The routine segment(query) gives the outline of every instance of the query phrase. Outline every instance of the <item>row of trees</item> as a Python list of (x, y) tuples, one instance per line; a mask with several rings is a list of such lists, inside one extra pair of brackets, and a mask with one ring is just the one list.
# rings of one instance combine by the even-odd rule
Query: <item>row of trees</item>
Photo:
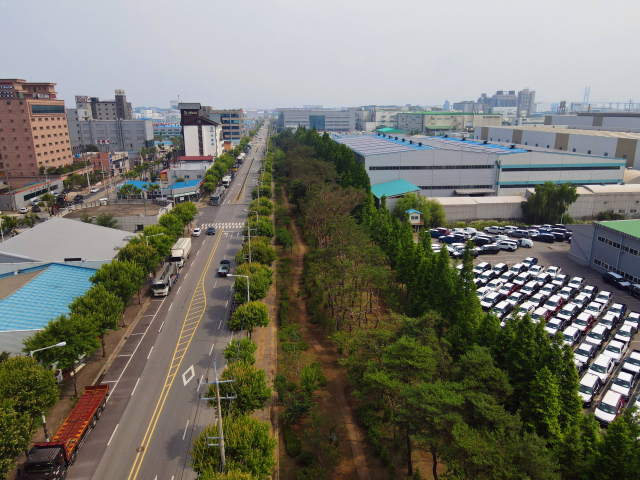
[[(337, 342), (339, 360), (344, 364), (360, 404), (359, 415), (373, 448), (395, 475), (394, 459), (405, 458), (408, 472), (412, 474), (411, 452), (417, 447), (432, 456), (434, 478), (438, 478), (437, 463), (445, 463), (447, 474), (455, 478), (635, 478), (640, 472), (637, 441), (638, 423), (628, 411), (605, 432), (601, 432), (593, 416), (583, 414), (578, 393), (578, 377), (571, 350), (559, 337), (550, 339), (541, 324), (533, 325), (528, 317), (511, 321), (502, 330), (495, 316), (483, 314), (474, 291), (471, 253), (466, 249), (461, 273), (453, 269), (446, 249), (434, 255), (428, 233), (422, 232), (416, 244), (410, 224), (387, 210), (384, 200), (377, 210), (369, 189), (352, 173), (346, 181), (344, 173), (353, 171), (341, 153), (326, 158), (326, 166), (317, 162), (326, 146), (316, 132), (299, 129), (295, 135), (286, 132), (276, 141), (285, 149), (286, 157), (275, 165), (276, 172), (287, 177), (290, 197), (297, 202), (311, 251), (306, 257), (305, 270), (310, 310)], [(367, 320), (376, 293), (378, 303), (399, 312), (395, 315), (379, 315), (373, 323)], [(296, 162), (305, 146), (313, 146), (312, 152), (304, 155), (308, 162)], [(624, 459), (608, 460), (615, 450)], [(357, 251), (366, 251), (359, 264)], [(379, 288), (365, 288), (381, 280)]]

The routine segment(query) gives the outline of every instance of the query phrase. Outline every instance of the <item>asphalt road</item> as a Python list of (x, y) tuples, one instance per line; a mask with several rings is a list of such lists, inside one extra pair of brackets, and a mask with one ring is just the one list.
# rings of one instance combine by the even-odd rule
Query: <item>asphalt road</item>
[[(240, 168), (222, 205), (202, 207), (197, 222), (206, 232), (206, 226), (216, 225), (216, 235), (194, 237), (191, 255), (171, 293), (167, 297), (154, 299), (103, 380), (112, 389), (103, 416), (88, 437), (68, 475), (68, 479), (127, 479), (174, 480), (196, 478), (189, 466), (191, 444), (203, 427), (215, 421), (215, 410), (199, 399), (198, 382), (212, 380), (214, 362), (219, 372), (225, 363), (222, 352), (234, 334), (228, 330), (226, 322), (232, 297), (233, 278), (217, 277), (217, 270), (221, 260), (231, 258), (233, 271), (233, 258), (242, 245), (241, 229), (246, 219), (246, 209), (251, 200), (250, 192), (258, 176), (259, 160), (264, 153), (266, 130), (264, 126), (253, 143), (253, 150)], [(206, 387), (200, 387), (201, 393), (206, 393)], [(246, 177), (246, 189), (242, 187)]]

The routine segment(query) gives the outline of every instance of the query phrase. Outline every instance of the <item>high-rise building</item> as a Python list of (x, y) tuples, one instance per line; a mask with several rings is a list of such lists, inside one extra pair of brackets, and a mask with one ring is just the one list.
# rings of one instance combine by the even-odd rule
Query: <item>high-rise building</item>
[(76, 109), (80, 110), (87, 110), (93, 120), (117, 120), (115, 119), (129, 120), (133, 120), (132, 108), (131, 103), (126, 101), (126, 95), (124, 90), (115, 90), (115, 99), (111, 100), (105, 100), (101, 101), (98, 97), (92, 97), (83, 95), (75, 97), (76, 101)]
[(460, 102), (453, 103), (453, 110), (467, 113), (480, 112), (484, 112), (487, 105), (483, 103), (471, 101), (464, 101)]
[(244, 124), (243, 111), (242, 109), (221, 110), (216, 110), (208, 106), (202, 106), (201, 111), (201, 116), (222, 125), (224, 140), (231, 141), (235, 144), (239, 142), (243, 135)]
[(56, 84), (47, 82), (27, 82), (21, 79), (0, 79), (0, 154), (0, 178), (8, 182), (12, 188), (17, 187), (40, 180), (39, 171), (40, 167), (46, 168), (63, 166), (72, 163), (72, 152), (64, 103), (62, 99), (57, 99)]
[(530, 116), (534, 113), (535, 97), (535, 91), (530, 90), (526, 88), (518, 92), (517, 101), (517, 112), (518, 116)]

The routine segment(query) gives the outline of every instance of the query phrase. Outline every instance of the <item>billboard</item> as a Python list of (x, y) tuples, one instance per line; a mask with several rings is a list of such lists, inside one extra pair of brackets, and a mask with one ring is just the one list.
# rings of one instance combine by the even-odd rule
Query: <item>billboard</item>
[(105, 139), (107, 140), (98, 140), (97, 139), (96, 144), (108, 144), (110, 143), (109, 139)]
[(75, 100), (76, 104), (81, 103), (90, 103), (91, 101), (91, 97), (89, 96), (75, 96)]

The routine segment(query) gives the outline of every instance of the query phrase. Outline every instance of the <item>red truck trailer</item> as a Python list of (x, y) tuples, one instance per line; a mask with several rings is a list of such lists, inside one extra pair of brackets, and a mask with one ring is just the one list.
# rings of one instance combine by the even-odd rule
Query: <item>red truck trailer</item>
[(29, 480), (44, 480), (48, 479), (61, 480), (66, 478), (69, 466), (75, 462), (77, 453), (83, 443), (86, 436), (96, 424), (104, 409), (109, 388), (107, 385), (86, 386), (84, 392), (51, 441), (44, 443), (35, 443), (29, 452), (27, 459), (24, 464), (24, 475)]

